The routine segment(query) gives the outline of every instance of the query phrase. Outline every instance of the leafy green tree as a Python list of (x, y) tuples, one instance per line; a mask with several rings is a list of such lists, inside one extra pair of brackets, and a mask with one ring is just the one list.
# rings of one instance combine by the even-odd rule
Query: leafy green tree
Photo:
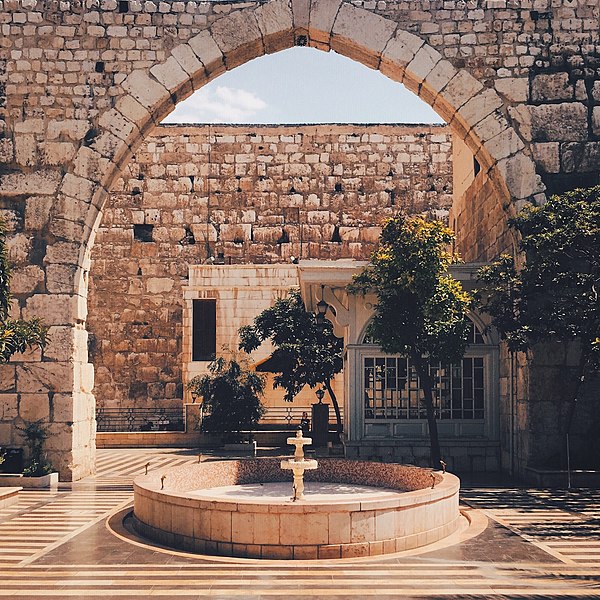
[(538, 343), (547, 341), (578, 342), (581, 349), (576, 380), (564, 425), (564, 433), (569, 433), (577, 399), (587, 375), (600, 371), (600, 186), (588, 189), (578, 189), (550, 198), (545, 205), (525, 208), (510, 224), (520, 235), (520, 250), (524, 252), (525, 263), (520, 269), (511, 256), (505, 255), (491, 265), (481, 269), (479, 274), (481, 285), (479, 302), (483, 310), (491, 315), (494, 324), (511, 351), (527, 351)]
[(322, 324), (318, 323), (314, 314), (306, 311), (300, 294), (297, 290), (291, 290), (286, 298), (278, 299), (273, 306), (265, 310), (255, 318), (253, 325), (240, 328), (240, 348), (246, 352), (251, 352), (259, 347), (265, 340), (270, 340), (275, 349), (271, 358), (279, 370), (274, 379), (274, 387), (282, 387), (285, 391), (284, 399), (290, 403), (306, 384), (311, 388), (321, 385), (325, 387), (332, 402), (336, 416), (337, 432), (341, 435), (343, 428), (339, 404), (331, 385), (331, 379), (343, 369), (343, 340), (334, 336), (332, 323), (327, 320)]
[(10, 291), (10, 266), (8, 260), (4, 222), (0, 221), (0, 363), (6, 363), (15, 354), (37, 346), (44, 347), (46, 343), (47, 333), (47, 327), (43, 326), (39, 319), (23, 320), (17, 320), (9, 318), (11, 296)]
[(430, 221), (418, 216), (412, 217), (398, 215), (385, 222), (377, 249), (372, 254), (370, 264), (356, 276), (348, 288), (351, 293), (373, 293), (378, 297), (369, 333), (381, 346), (384, 352), (409, 357), (419, 378), (427, 417), (431, 448), (431, 465), (439, 467), (441, 458), (434, 404), (434, 382), (428, 365), (440, 362), (460, 362), (466, 349), (469, 324), (467, 313), (471, 304), (471, 297), (447, 271), (458, 258), (447, 250), (454, 237), (453, 232), (440, 221)]
[(241, 431), (254, 429), (264, 412), (260, 398), (264, 392), (264, 379), (261, 375), (243, 367), (238, 361), (221, 358), (217, 358), (209, 364), (209, 373), (204, 375), (195, 377), (189, 382), (188, 387), (193, 393), (203, 398), (203, 405), (206, 411), (202, 426), (203, 430), (213, 433), (228, 434), (238, 437)]

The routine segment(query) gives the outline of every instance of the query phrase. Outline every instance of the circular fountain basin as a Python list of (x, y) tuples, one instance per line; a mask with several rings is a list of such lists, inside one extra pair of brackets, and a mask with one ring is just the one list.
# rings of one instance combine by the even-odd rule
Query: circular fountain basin
[(305, 473), (305, 499), (292, 502), (291, 473), (281, 471), (278, 458), (259, 459), (205, 462), (155, 472), (136, 478), (134, 485), (134, 524), (139, 533), (156, 542), (179, 549), (210, 554), (256, 558), (295, 559), (339, 558), (376, 555), (396, 552), (428, 545), (453, 533), (461, 523), (458, 505), (459, 481), (456, 476), (405, 465), (336, 459), (319, 459), (319, 469)]

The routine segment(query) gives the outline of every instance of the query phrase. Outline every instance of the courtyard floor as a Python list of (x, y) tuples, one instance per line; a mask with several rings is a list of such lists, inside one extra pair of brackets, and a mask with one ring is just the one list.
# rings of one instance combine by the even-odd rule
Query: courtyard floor
[(0, 597), (39, 598), (137, 598), (144, 596), (163, 598), (326, 598), (330, 600), (374, 597), (381, 598), (536, 598), (600, 597), (600, 493), (595, 490), (558, 491), (487, 485), (463, 485), (462, 506), (472, 520), (468, 529), (424, 550), (371, 558), (322, 561), (264, 561), (197, 556), (149, 546), (123, 526), (123, 517), (133, 505), (132, 481), (150, 461), (150, 470), (195, 462), (198, 457), (186, 450), (132, 450), (98, 450), (97, 475), (73, 484), (61, 484), (57, 491), (21, 491), (18, 503), (0, 511)]

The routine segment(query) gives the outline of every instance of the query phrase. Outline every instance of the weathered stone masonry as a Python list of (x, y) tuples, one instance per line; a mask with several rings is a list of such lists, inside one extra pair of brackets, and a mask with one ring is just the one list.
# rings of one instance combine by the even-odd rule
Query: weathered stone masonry
[[(103, 215), (92, 254), (88, 324), (95, 370), (95, 395), (99, 407), (174, 407), (182, 405), (182, 286), (187, 285), (188, 267), (221, 255), (224, 263), (266, 263), (289, 262), (291, 256), (304, 259), (368, 258), (379, 235), (381, 221), (394, 212), (429, 213), (444, 218), (452, 203), (452, 149), (449, 131), (445, 126), (403, 126), (306, 125), (298, 126), (160, 126), (144, 143), (115, 184)], [(134, 227), (142, 226), (149, 242), (136, 239)]]
[[(336, 0), (268, 0), (219, 2), (128, 0), (4, 0), (0, 5), (0, 95), (0, 158), (1, 162), (0, 203), (15, 214), (12, 250), (23, 258), (18, 270), (30, 269), (19, 287), (14, 314), (43, 316), (53, 329), (52, 342), (44, 354), (21, 358), (2, 370), (4, 416), (0, 422), (0, 439), (20, 443), (13, 424), (24, 396), (48, 415), (52, 432), (50, 456), (65, 477), (80, 478), (94, 469), (93, 372), (86, 353), (87, 280), (94, 237), (109, 190), (143, 140), (174, 104), (220, 73), (263, 54), (298, 45), (332, 49), (372, 67), (405, 84), (444, 116), (457, 136), (464, 139), (493, 184), (493, 204), (508, 216), (526, 201), (542, 201), (545, 192), (597, 181), (600, 146), (598, 122), (600, 106), (598, 62), (600, 7), (596, 0), (419, 0), (351, 2)], [(535, 437), (526, 403), (517, 422), (518, 436)], [(516, 463), (520, 471), (539, 448), (522, 444)], [(490, 257), (500, 248), (486, 243)]]

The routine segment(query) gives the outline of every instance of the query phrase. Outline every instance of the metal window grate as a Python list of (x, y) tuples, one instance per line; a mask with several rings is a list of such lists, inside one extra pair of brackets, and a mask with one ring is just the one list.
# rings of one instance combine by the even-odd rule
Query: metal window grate
[[(387, 419), (394, 420), (425, 419), (426, 415), (419, 378), (409, 359), (396, 357), (364, 357), (364, 415), (366, 419)], [(430, 372), (436, 384), (434, 391), (434, 403), (438, 419), (446, 420), (469, 420), (484, 419), (485, 387), (484, 361), (482, 357), (463, 358), (459, 365), (445, 365), (439, 364), (430, 366)]]

